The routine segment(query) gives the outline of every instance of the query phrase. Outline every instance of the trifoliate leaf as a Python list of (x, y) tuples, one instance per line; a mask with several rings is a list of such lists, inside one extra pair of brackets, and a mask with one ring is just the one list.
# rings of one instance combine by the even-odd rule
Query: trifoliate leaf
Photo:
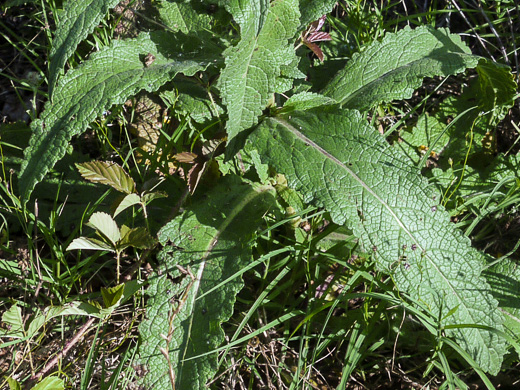
[(89, 220), (88, 225), (93, 228), (105, 238), (109, 240), (115, 249), (117, 243), (121, 237), (119, 229), (116, 223), (112, 217), (108, 214), (103, 212), (96, 212), (92, 214)]

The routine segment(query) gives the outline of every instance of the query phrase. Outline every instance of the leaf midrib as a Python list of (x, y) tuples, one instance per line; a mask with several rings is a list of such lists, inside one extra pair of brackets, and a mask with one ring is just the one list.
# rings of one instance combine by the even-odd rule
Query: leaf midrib
[[(366, 83), (362, 83), (361, 87), (357, 89), (343, 99), (339, 103), (343, 106), (358, 96), (364, 90), (370, 89), (370, 87), (378, 82), (391, 75), (396, 74), (400, 72), (404, 69), (409, 68), (416, 64), (425, 61), (423, 60), (435, 59), (437, 55), (431, 55), (429, 56), (420, 58), (409, 62), (387, 72), (373, 80)], [(448, 54), (455, 55), (460, 55), (461, 57), (468, 56), (474, 56), (469, 54), (463, 53), (452, 52)], [(420, 74), (418, 75), (413, 76), (418, 80), (424, 77)], [(412, 86), (410, 86), (407, 88), (414, 90)]]
[[(401, 221), (390, 205), (387, 203), (376, 193), (354, 172), (337, 158), (300, 132), (293, 126), (282, 118), (276, 117), (270, 118), (285, 127), (303, 142), (310, 145), (320, 152), (325, 157), (346, 171), (370, 194), (383, 205), (415, 244), (425, 253), (425, 257), (450, 288), (459, 301), (466, 309), (466, 314), (473, 320), (469, 310), (465, 304), (464, 300), (460, 296), (456, 288), (452, 285), (450, 281), (439, 268), (411, 232), (406, 227)], [(478, 332), (480, 338), (480, 333)]]
[[(197, 296), (199, 291), (207, 259), (218, 242), (219, 239), (222, 234), (234, 220), (237, 216), (246, 206), (250, 202), (256, 197), (261, 195), (265, 192), (271, 190), (272, 187), (268, 185), (264, 185), (251, 190), (231, 211), (229, 215), (225, 217), (221, 225), (217, 227), (214, 237), (209, 241), (201, 261), (195, 280), (192, 285), (191, 289), (193, 289), (193, 296)], [(188, 343), (185, 343), (185, 347), (182, 353), (182, 357), (178, 366), (179, 375), (178, 378), (182, 379), (182, 374), (181, 372), (188, 348)], [(190, 340), (193, 327), (194, 316), (192, 314), (190, 317), (185, 339)], [(187, 312), (192, 313), (196, 302), (198, 298), (191, 299), (191, 304), (186, 306), (190, 310)]]

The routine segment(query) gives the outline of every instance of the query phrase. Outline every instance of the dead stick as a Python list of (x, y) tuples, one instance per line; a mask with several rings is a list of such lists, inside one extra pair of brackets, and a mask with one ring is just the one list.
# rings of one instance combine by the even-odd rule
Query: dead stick
[(64, 349), (60, 352), (48, 363), (46, 365), (40, 372), (34, 375), (30, 379), (30, 381), (35, 381), (44, 375), (58, 363), (59, 359), (63, 358), (69, 351), (82, 337), (88, 330), (91, 325), (95, 321), (96, 317), (91, 317), (80, 329), (76, 334), (66, 345)]

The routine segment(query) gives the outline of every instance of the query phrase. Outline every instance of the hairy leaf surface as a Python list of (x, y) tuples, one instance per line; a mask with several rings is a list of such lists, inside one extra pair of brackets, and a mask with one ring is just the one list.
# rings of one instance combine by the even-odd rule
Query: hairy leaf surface
[[(22, 165), (19, 184), (23, 198), (27, 200), (34, 187), (64, 154), (68, 143), (73, 136), (82, 133), (91, 121), (115, 104), (121, 104), (129, 97), (141, 90), (154, 91), (180, 72), (191, 76), (197, 71), (204, 69), (216, 58), (215, 50), (192, 37), (188, 41), (181, 36), (166, 32), (142, 34), (136, 39), (113, 41), (111, 46), (96, 53), (87, 61), (76, 69), (70, 71), (60, 81), (52, 103), (48, 102), (40, 119), (32, 123), (33, 132), (29, 147), (24, 151), (25, 159)], [(151, 65), (145, 64), (145, 57), (151, 53), (156, 59)]]
[(343, 70), (337, 73), (327, 86), (323, 89), (322, 93), (334, 99), (345, 107), (364, 110), (382, 102), (388, 102), (398, 99), (406, 99), (411, 97), (413, 92), (420, 86), (424, 77), (445, 76), (456, 74), (477, 66), (479, 57), (472, 55), (470, 50), (465, 46), (457, 35), (451, 34), (445, 29), (434, 30), (426, 25), (413, 30), (408, 27), (394, 34), (387, 34), (381, 42), (375, 42), (360, 53), (356, 54)]
[(67, 60), (74, 52), (79, 43), (90, 34), (102, 18), (107, 14), (108, 10), (116, 6), (121, 0), (88, 0), (84, 1), (68, 1), (65, 3), (64, 12), (57, 27), (50, 54), (51, 60), (49, 66), (49, 96), (52, 98), (53, 91), (58, 77), (62, 71)]
[[(398, 288), (425, 303), (435, 318), (441, 318), (442, 326), (451, 325), (476, 324), (500, 328), (504, 319), (497, 309), (497, 303), (486, 290), (486, 280), (479, 276), (484, 263), (483, 255), (472, 248), (468, 239), (450, 223), (449, 215), (439, 205), (440, 194), (416, 173), (416, 169), (401, 155), (387, 144), (383, 137), (366, 123), (358, 112), (336, 108), (328, 109), (321, 108), (303, 112), (295, 111), (283, 116), (267, 119), (254, 130), (250, 138), (264, 159), (287, 177), (289, 184), (304, 193), (304, 200), (326, 208), (335, 222), (339, 224), (348, 223), (367, 250), (372, 250), (379, 268), (391, 274)], [(498, 373), (505, 350), (503, 341), (488, 330), (462, 327), (448, 331), (460, 344), (487, 372)]]
[(235, 180), (225, 179), (220, 185), (197, 202), (193, 209), (187, 211), (165, 226), (159, 234), (160, 241), (166, 246), (159, 257), (163, 267), (150, 278), (147, 318), (140, 327), (140, 334), (144, 336), (140, 349), (140, 363), (144, 365), (147, 373), (143, 380), (146, 387), (156, 389), (172, 389), (171, 380), (175, 380), (176, 389), (205, 389), (207, 380), (214, 374), (217, 366), (217, 354), (211, 352), (222, 343), (224, 336), (220, 324), (231, 316), (236, 294), (242, 287), (241, 277), (226, 281), (250, 261), (251, 252), (249, 241), (258, 221), (273, 202), (274, 189), (270, 186), (254, 186)]
[(301, 28), (305, 28), (310, 23), (314, 21), (319, 19), (322, 15), (327, 14), (331, 12), (333, 7), (336, 3), (336, 0), (324, 0), (320, 1), (308, 0), (299, 0), (300, 5), (301, 19)]
[[(263, 1), (258, 2), (253, 0), (241, 2), (234, 0), (227, 7), (241, 28), (241, 39), (239, 43), (225, 52), (226, 60), (226, 66), (220, 77), (219, 84), (221, 89), (223, 102), (227, 107), (229, 118), (227, 125), (228, 136), (230, 141), (244, 129), (251, 127), (258, 122), (257, 118), (268, 103), (271, 94), (275, 92), (283, 92), (291, 86), (281, 82), (288, 80), (281, 78), (283, 66), (292, 64), (294, 69), (298, 61), (295, 55), (293, 45), (287, 41), (295, 36), (299, 21), (298, 1), (294, 0), (276, 0), (270, 3)], [(283, 69), (286, 74), (288, 69)]]

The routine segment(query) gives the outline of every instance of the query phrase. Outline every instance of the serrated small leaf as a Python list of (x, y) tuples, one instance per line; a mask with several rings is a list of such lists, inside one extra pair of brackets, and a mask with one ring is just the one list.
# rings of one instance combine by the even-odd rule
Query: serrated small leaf
[(40, 328), (44, 326), (47, 322), (56, 317), (72, 315), (77, 316), (90, 316), (100, 318), (100, 314), (99, 309), (85, 302), (73, 301), (60, 306), (48, 307), (38, 313), (33, 319), (29, 325), (27, 330), (27, 334), (30, 338), (36, 336)]
[(9, 390), (22, 390), (22, 387), (20, 383), (14, 379), (10, 377), (8, 377), (7, 380), (9, 386)]
[(101, 287), (101, 293), (103, 300), (105, 308), (110, 308), (118, 305), (122, 298), (125, 286), (125, 284), (120, 284), (113, 287)]
[(320, 61), (323, 61), (324, 57), (323, 53), (321, 49), (317, 44), (310, 42), (304, 42), (304, 43), (308, 48), (312, 50), (314, 54), (318, 57)]
[(309, 34), (305, 40), (306, 41), (310, 43), (322, 41), (329, 41), (333, 40), (329, 33), (318, 31), (312, 32), (314, 33)]
[(165, 192), (161, 191), (153, 191), (155, 192), (145, 193), (141, 196), (142, 203), (147, 204), (156, 199), (165, 198), (169, 197), (167, 196), (169, 195)]
[(7, 310), (3, 313), (2, 318), (2, 322), (7, 326), (7, 330), (0, 329), (0, 334), (4, 333), (6, 336), (14, 338), (22, 338), (24, 335), (24, 327), (21, 309), (18, 305), (14, 304)]
[(388, 102), (398, 99), (406, 99), (411, 97), (413, 92), (420, 86), (425, 77), (446, 76), (463, 72), (466, 68), (473, 68), (477, 66), (479, 57), (472, 55), (470, 50), (461, 40), (459, 36), (450, 33), (445, 29), (436, 30), (427, 26), (422, 26), (412, 30), (408, 26), (396, 33), (388, 33), (381, 42), (374, 42), (362, 52), (354, 55), (345, 68), (338, 72), (335, 76), (323, 90), (323, 94), (332, 98), (347, 108), (354, 108), (360, 110), (368, 109), (381, 102)]
[(47, 377), (43, 379), (43, 380), (33, 387), (32, 386), (31, 390), (61, 390), (65, 389), (64, 382), (62, 379), (52, 376), (51, 377)]
[(94, 183), (98, 183), (108, 185), (120, 192), (130, 194), (135, 192), (135, 182), (121, 166), (113, 162), (93, 161), (90, 162), (75, 164), (79, 172), (85, 179)]
[(206, 170), (210, 163), (210, 161), (201, 161), (203, 162), (198, 162), (193, 165), (188, 172), (187, 177), (188, 185), (188, 189), (191, 195), (192, 193), (193, 195)]
[[(250, 261), (251, 251), (249, 240), (257, 225), (258, 221), (274, 200), (272, 187), (245, 184), (234, 177), (226, 177), (219, 185), (197, 202), (193, 202), (194, 207), (167, 224), (159, 233), (159, 237), (165, 248), (159, 256), (162, 270), (151, 277), (147, 293), (149, 297), (146, 319), (140, 325), (140, 337), (139, 362), (148, 372), (142, 380), (144, 387), (159, 390), (171, 389), (170, 368), (174, 371), (175, 389), (207, 389), (206, 383), (215, 373), (217, 366), (217, 353), (209, 353), (220, 345), (225, 338), (220, 324), (231, 316), (236, 295), (242, 286), (241, 278), (234, 278), (222, 286), (218, 284), (235, 274)], [(181, 274), (176, 265), (186, 270), (186, 274)], [(172, 284), (172, 278), (176, 278), (176, 282)]]
[(115, 249), (117, 243), (121, 237), (120, 231), (117, 224), (114, 220), (109, 214), (102, 212), (96, 212), (92, 214), (89, 220), (88, 225), (93, 228), (105, 238), (109, 240)]
[(198, 156), (196, 153), (188, 152), (180, 152), (182, 153), (178, 153), (173, 156), (172, 157), (177, 161), (181, 163), (194, 163)]
[(140, 196), (138, 194), (132, 193), (127, 195), (126, 195), (117, 206), (113, 214), (114, 218), (115, 217), (123, 211), (128, 208), (137, 204), (140, 204), (141, 200)]
[[(372, 250), (379, 269), (392, 275), (398, 289), (427, 305), (433, 318), (441, 318), (444, 325), (478, 324), (501, 330), (503, 317), (497, 308), (497, 303), (486, 290), (486, 280), (479, 275), (486, 260), (450, 221), (450, 217), (439, 204), (440, 194), (422, 178), (408, 160), (389, 146), (382, 135), (367, 124), (359, 112), (334, 107), (329, 109), (318, 109), (267, 119), (252, 132), (250, 138), (264, 159), (287, 177), (289, 185), (302, 192), (305, 201), (327, 209), (335, 223), (341, 224), (348, 223), (367, 251)], [(461, 327), (447, 331), (486, 371), (496, 374), (500, 368), (505, 350), (505, 341), (489, 330)], [(448, 317), (444, 316), (457, 306), (459, 308)]]
[(109, 245), (103, 241), (92, 238), (80, 237), (73, 240), (66, 249), (67, 251), (74, 250), (93, 250), (106, 251), (115, 252), (114, 248)]
[(154, 246), (157, 243), (149, 233), (146, 228), (142, 227), (134, 228), (128, 228), (127, 226), (123, 225), (121, 229), (121, 238), (118, 243), (118, 248), (123, 249), (130, 246), (141, 249), (148, 249)]
[(60, 22), (57, 27), (51, 47), (49, 69), (49, 96), (52, 97), (54, 88), (59, 74), (63, 72), (64, 66), (67, 60), (74, 52), (79, 43), (91, 33), (105, 15), (107, 14), (108, 10), (116, 6), (121, 0), (86, 0), (82, 1), (67, 1), (64, 6), (64, 11), (59, 20)]

